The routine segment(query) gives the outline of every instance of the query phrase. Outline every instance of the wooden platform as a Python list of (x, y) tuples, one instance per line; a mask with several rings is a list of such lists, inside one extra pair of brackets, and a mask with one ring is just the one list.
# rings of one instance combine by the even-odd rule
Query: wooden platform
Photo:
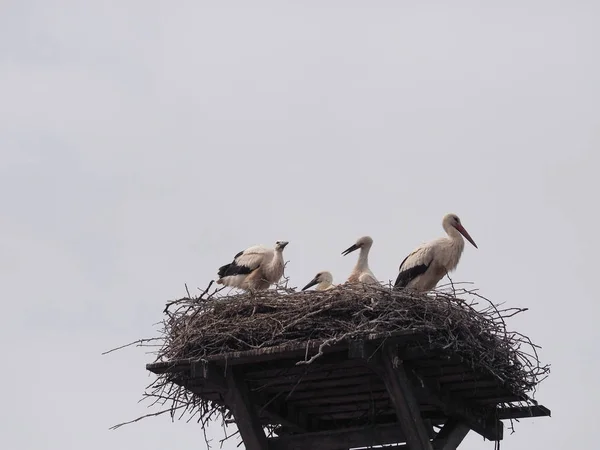
[[(227, 406), (233, 413), (247, 450), (346, 449), (384, 444), (397, 444), (393, 449), (455, 449), (469, 431), (473, 430), (490, 441), (503, 439), (503, 420), (551, 415), (549, 410), (526, 397), (515, 395), (496, 377), (474, 371), (466, 362), (455, 356), (432, 351), (428, 347), (425, 336), (410, 332), (400, 332), (390, 336), (370, 336), (364, 340), (340, 343), (324, 348), (323, 355), (308, 364), (296, 364), (313, 356), (319, 351), (319, 343), (298, 344), (217, 355), (203, 360), (182, 360), (148, 364), (147, 369), (157, 374), (169, 373), (174, 381), (202, 397)], [(276, 436), (267, 438), (261, 427), (268, 424), (277, 426)]]

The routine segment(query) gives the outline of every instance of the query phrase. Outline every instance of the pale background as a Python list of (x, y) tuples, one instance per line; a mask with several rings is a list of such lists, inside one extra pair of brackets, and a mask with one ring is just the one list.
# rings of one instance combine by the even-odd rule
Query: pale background
[[(531, 310), (509, 323), (543, 346), (542, 358), (553, 365), (550, 378), (540, 387), (537, 398), (553, 410), (553, 417), (522, 421), (502, 445), (502, 449), (595, 449), (598, 355), (596, 272), (598, 268), (597, 208), (600, 131), (600, 5), (591, 1), (426, 2), (406, 1), (205, 2), (201, 1), (3, 1), (0, 5), (0, 264), (3, 307), (0, 436), (3, 449), (204, 449), (200, 427), (159, 416), (110, 432), (109, 426), (148, 412), (136, 403), (150, 378), (143, 367), (152, 358), (136, 348), (101, 357), (102, 350), (153, 334), (165, 301), (184, 295), (184, 282), (194, 290), (205, 285), (236, 252), (252, 244), (289, 240), (285, 254), (293, 284), (304, 285), (318, 270), (330, 269), (338, 282), (348, 274), (357, 256), (341, 257), (340, 253), (364, 233), (374, 237), (370, 266), (381, 280), (394, 279), (401, 259), (420, 242), (442, 235), (441, 218), (447, 212), (458, 213), (480, 248), (467, 247), (454, 279), (475, 282), (487, 297)], [(494, 445), (471, 434), (461, 449), (492, 449)], [(221, 437), (218, 426), (208, 432)]]

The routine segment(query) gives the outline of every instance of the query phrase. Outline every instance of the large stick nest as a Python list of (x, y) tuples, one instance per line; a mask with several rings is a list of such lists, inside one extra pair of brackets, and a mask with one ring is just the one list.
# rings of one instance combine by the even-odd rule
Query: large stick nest
[[(539, 364), (536, 347), (527, 336), (507, 330), (505, 319), (526, 310), (519, 308), (501, 308), (472, 290), (456, 289), (454, 285), (427, 294), (381, 286), (343, 285), (326, 292), (301, 292), (281, 287), (271, 290), (233, 295), (222, 295), (222, 289), (209, 292), (210, 285), (199, 298), (188, 297), (168, 303), (163, 324), (156, 361), (170, 361), (187, 358), (201, 359), (212, 355), (289, 344), (321, 341), (323, 346), (365, 337), (375, 334), (390, 334), (403, 330), (412, 330), (426, 335), (431, 349), (462, 357), (474, 369), (494, 376), (518, 396), (533, 390), (549, 371), (549, 366)], [(170, 401), (171, 406), (166, 411), (173, 417), (177, 411), (192, 412), (202, 423), (227, 412), (206, 402), (170, 381), (169, 374), (159, 376), (147, 389), (146, 396), (153, 398), (159, 403)], [(312, 362), (319, 355), (314, 353), (298, 363)]]
[(174, 302), (178, 307), (172, 312), (166, 309), (167, 318), (164, 322), (164, 342), (156, 361), (165, 361), (187, 358), (199, 358), (235, 351), (241, 351), (294, 343), (322, 341), (327, 345), (345, 340), (360, 339), (370, 335), (392, 333), (402, 330), (412, 330), (426, 334), (431, 348), (460, 356), (475, 369), (496, 376), (516, 394), (525, 394), (534, 388), (548, 372), (548, 367), (540, 364), (535, 346), (527, 336), (507, 330), (505, 319), (525, 310), (520, 308), (501, 309), (473, 291), (451, 289), (451, 292), (439, 290), (428, 294), (422, 294), (407, 290), (394, 290), (387, 287), (364, 285), (342, 285), (330, 291), (297, 292), (291, 289), (278, 289), (228, 296), (192, 299), (187, 298)]

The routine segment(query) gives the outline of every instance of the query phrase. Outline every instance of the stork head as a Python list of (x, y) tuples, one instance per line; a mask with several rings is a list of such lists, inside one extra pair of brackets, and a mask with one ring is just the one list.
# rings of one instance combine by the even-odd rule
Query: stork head
[(279, 251), (283, 251), (283, 249), (287, 246), (289, 242), (287, 241), (277, 241), (275, 244), (275, 250)]
[(323, 271), (318, 273), (317, 274), (306, 286), (302, 288), (302, 292), (303, 291), (313, 286), (321, 283), (325, 283), (329, 285), (333, 283), (333, 277), (331, 273), (327, 271)]
[(342, 253), (344, 256), (358, 249), (365, 248), (369, 248), (371, 247), (373, 243), (373, 239), (369, 236), (363, 236), (357, 240), (355, 244), (350, 247), (343, 252)]
[(471, 237), (467, 231), (463, 226), (460, 219), (456, 214), (450, 213), (445, 216), (443, 220), (443, 225), (444, 229), (448, 232), (451, 227), (459, 231), (461, 235), (465, 237), (475, 248), (478, 248), (474, 241)]

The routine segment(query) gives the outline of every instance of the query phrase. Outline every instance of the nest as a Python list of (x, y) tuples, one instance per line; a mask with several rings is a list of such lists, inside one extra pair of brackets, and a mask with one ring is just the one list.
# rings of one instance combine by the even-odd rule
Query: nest
[[(429, 348), (459, 356), (476, 370), (495, 376), (514, 393), (524, 395), (533, 390), (549, 371), (549, 367), (540, 363), (536, 347), (527, 336), (507, 330), (506, 319), (526, 310), (522, 308), (502, 309), (474, 291), (452, 287), (424, 294), (381, 286), (361, 286), (342, 285), (330, 291), (318, 292), (300, 292), (285, 288), (227, 296), (222, 294), (222, 288), (209, 293), (210, 285), (199, 298), (187, 297), (167, 304), (163, 326), (156, 358), (156, 362), (190, 358), (199, 359), (230, 352), (264, 348), (285, 344), (321, 342), (320, 349), (336, 343), (364, 338), (373, 334), (390, 335), (402, 330), (413, 330), (427, 336)], [(227, 411), (199, 398), (169, 380), (169, 374), (159, 376), (145, 394), (160, 403), (171, 402), (169, 408), (159, 413), (192, 412), (203, 424), (217, 415), (227, 415)], [(299, 364), (311, 363), (320, 356), (320, 352), (307, 355)]]

